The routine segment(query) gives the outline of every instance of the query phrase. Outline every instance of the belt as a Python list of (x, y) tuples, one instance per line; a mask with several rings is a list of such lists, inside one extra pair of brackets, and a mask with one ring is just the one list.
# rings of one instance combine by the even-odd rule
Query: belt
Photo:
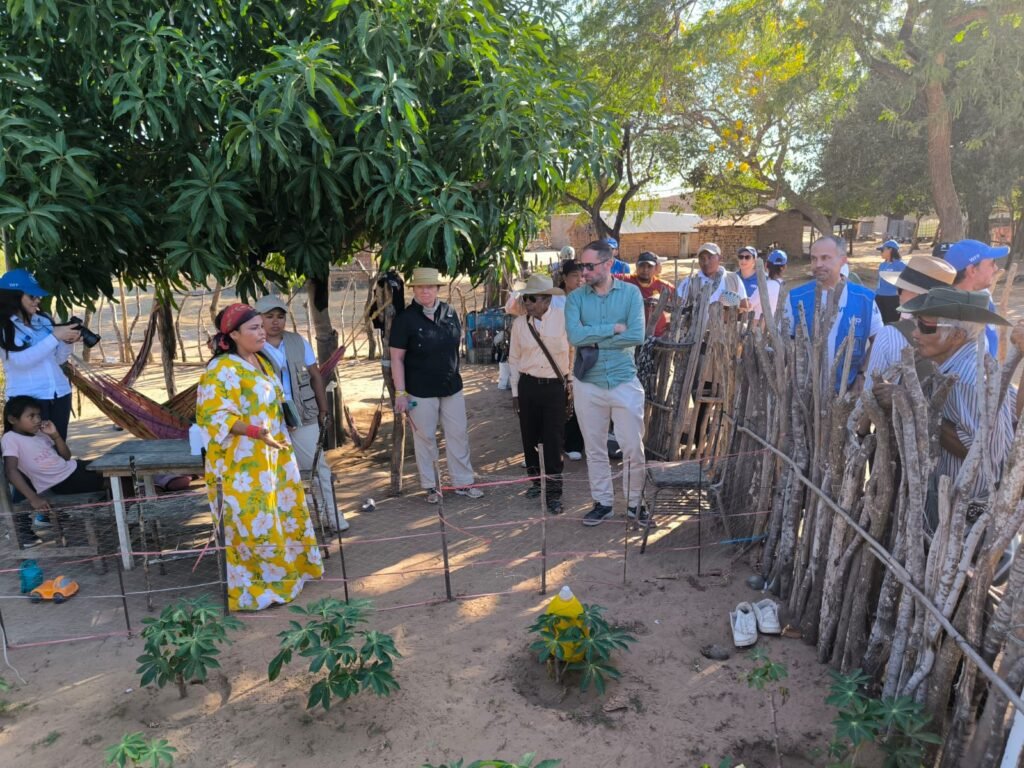
[(522, 373), (519, 377), (529, 379), (542, 384), (561, 384), (561, 379), (557, 378), (549, 378), (537, 377), (526, 373)]

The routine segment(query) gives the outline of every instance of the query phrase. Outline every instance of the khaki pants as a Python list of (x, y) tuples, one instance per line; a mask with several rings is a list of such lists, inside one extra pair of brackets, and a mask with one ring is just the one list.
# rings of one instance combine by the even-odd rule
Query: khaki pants
[(453, 485), (459, 487), (471, 485), (475, 480), (470, 456), (464, 395), (460, 391), (452, 396), (437, 398), (426, 398), (413, 395), (409, 398), (417, 403), (409, 411), (413, 424), (414, 449), (421, 486), (425, 491), (436, 487), (435, 466), (439, 456), (436, 434), (439, 422), (443, 430), (446, 443), (447, 464)]
[(623, 491), (629, 506), (639, 506), (644, 481), (645, 461), (643, 444), (644, 424), (644, 390), (635, 376), (631, 381), (619, 385), (612, 389), (607, 389), (578, 380), (573, 383), (575, 410), (586, 448), (589, 484), (593, 500), (607, 506), (613, 506), (614, 494), (607, 445), (610, 424), (614, 421), (614, 432), (622, 451), (623, 468), (630, 470), (623, 475)]
[[(336, 504), (329, 471), (322, 450), (315, 471), (311, 480), (310, 491), (315, 495), (318, 508), (328, 527), (333, 528), (335, 524), (335, 516)], [(301, 471), (312, 471), (313, 461), (319, 436), (319, 425), (313, 422), (289, 432), (298, 465)], [(308, 500), (311, 508), (313, 500)], [(343, 515), (339, 515), (339, 520), (343, 519)]]

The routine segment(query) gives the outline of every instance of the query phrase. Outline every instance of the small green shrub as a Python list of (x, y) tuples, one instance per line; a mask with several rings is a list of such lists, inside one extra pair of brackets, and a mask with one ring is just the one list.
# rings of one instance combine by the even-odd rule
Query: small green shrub
[[(530, 650), (538, 655), (539, 661), (548, 663), (553, 669), (553, 675), (556, 682), (561, 682), (566, 673), (580, 672), (580, 688), (585, 692), (592, 682), (600, 694), (604, 695), (607, 678), (618, 679), (621, 675), (617, 668), (610, 663), (611, 653), (617, 649), (626, 650), (637, 640), (623, 630), (611, 627), (602, 615), (604, 607), (584, 604), (582, 613), (579, 617), (579, 626), (574, 624), (567, 626), (565, 617), (546, 613), (541, 614), (528, 629), (540, 637), (530, 644)], [(566, 659), (567, 655), (578, 656), (581, 652), (583, 657), (578, 660)]]
[(136, 659), (140, 664), (137, 672), (142, 675), (141, 682), (143, 686), (155, 682), (161, 688), (172, 681), (177, 684), (181, 699), (187, 696), (187, 682), (192, 681), (204, 682), (207, 678), (209, 670), (221, 667), (216, 658), (220, 652), (219, 645), (229, 642), (226, 631), (241, 629), (244, 624), (233, 617), (222, 615), (206, 596), (196, 598), (184, 598), (164, 609), (158, 618), (144, 618), (142, 636), (145, 641), (144, 653)]
[(782, 763), (777, 716), (778, 709), (775, 698), (776, 691), (780, 695), (781, 701), (778, 705), (780, 707), (786, 703), (789, 693), (788, 687), (774, 685), (789, 676), (787, 669), (783, 664), (772, 661), (763, 649), (755, 648), (749, 655), (750, 659), (755, 662), (755, 666), (748, 672), (747, 679), (748, 686), (759, 691), (766, 692), (771, 714), (772, 736), (777, 768), (782, 768)]
[(173, 766), (174, 760), (173, 756), (177, 750), (164, 739), (157, 739), (147, 740), (141, 731), (124, 735), (119, 743), (107, 748), (105, 753), (106, 765), (115, 765), (119, 768), (124, 768), (129, 765), (134, 766), (147, 766), (151, 768), (157, 768), (161, 765)]
[(308, 618), (304, 626), (296, 621), (289, 622), (290, 628), (279, 633), (281, 651), (269, 662), (268, 677), (272, 682), (279, 676), (283, 666), (291, 662), (294, 652), (309, 659), (309, 673), (326, 672), (326, 676), (311, 687), (307, 703), (307, 710), (319, 705), (329, 711), (332, 698), (347, 699), (368, 688), (381, 697), (400, 689), (392, 674), (393, 660), (401, 657), (390, 635), (372, 630), (355, 630), (356, 626), (365, 622), (372, 606), (369, 600), (355, 600), (347, 604), (333, 598), (325, 598), (312, 603), (309, 607), (291, 606), (290, 610)]
[[(561, 759), (551, 759), (543, 760), (534, 766), (535, 753), (529, 753), (523, 756), (519, 763), (512, 763), (501, 760), (477, 760), (464, 768), (555, 768), (561, 764)], [(463, 760), (460, 759), (452, 763), (446, 763), (435, 766), (428, 763), (420, 768), (463, 768)]]
[(885, 755), (884, 766), (888, 768), (917, 768), (924, 762), (926, 745), (942, 743), (938, 736), (925, 729), (931, 718), (924, 713), (923, 706), (909, 697), (883, 698), (870, 698), (865, 691), (870, 678), (858, 669), (847, 675), (830, 672), (833, 680), (826, 703), (838, 709), (838, 717), (833, 722), (836, 728), (835, 736), (829, 745), (829, 755), (836, 761), (831, 765), (844, 768), (856, 766), (860, 750), (865, 743), (875, 742)]

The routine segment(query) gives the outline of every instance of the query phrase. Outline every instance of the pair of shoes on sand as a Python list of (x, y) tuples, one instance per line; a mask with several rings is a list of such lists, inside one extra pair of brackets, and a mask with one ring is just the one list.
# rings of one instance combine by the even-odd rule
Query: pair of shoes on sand
[(739, 603), (734, 611), (730, 612), (730, 620), (734, 643), (737, 648), (747, 647), (755, 644), (758, 638), (758, 633), (779, 635), (782, 631), (778, 613), (778, 605), (772, 600), (767, 598), (755, 603), (744, 602)]

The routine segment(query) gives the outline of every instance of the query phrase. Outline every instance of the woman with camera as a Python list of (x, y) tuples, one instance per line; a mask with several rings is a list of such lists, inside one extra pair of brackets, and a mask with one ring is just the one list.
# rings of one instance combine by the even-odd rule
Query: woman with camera
[(26, 269), (13, 269), (0, 277), (0, 346), (6, 381), (6, 397), (9, 401), (14, 396), (31, 396), (40, 402), (42, 420), (52, 422), (61, 438), (66, 441), (72, 404), (71, 385), (61, 367), (71, 354), (71, 345), (81, 337), (80, 326), (56, 325), (48, 314), (40, 311), (40, 300), (49, 294)]

